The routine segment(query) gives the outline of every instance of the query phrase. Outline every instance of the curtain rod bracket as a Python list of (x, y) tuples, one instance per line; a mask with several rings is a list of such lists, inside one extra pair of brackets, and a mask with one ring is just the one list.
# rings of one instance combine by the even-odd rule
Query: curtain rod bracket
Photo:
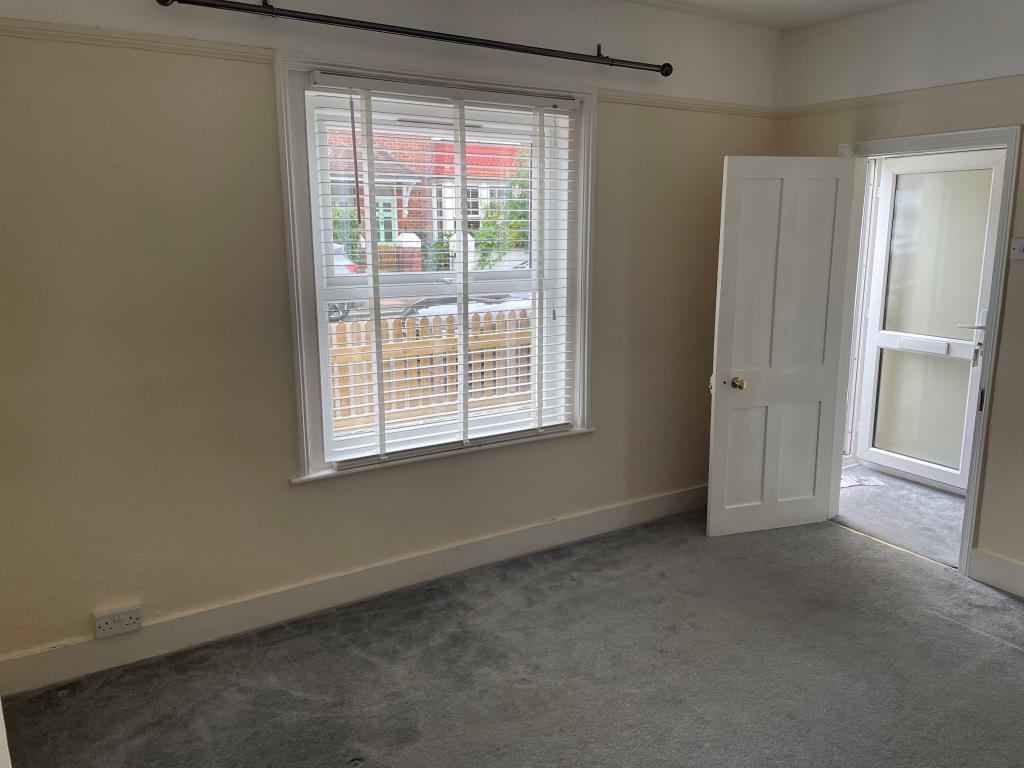
[(613, 58), (602, 53), (602, 46), (598, 43), (596, 55), (561, 50), (448, 33), (359, 20), (309, 12), (277, 8), (267, 0), (261, 0), (260, 5), (236, 0), (155, 0), (159, 5), (167, 7), (176, 2), (181, 5), (187, 5), (323, 24), (327, 25), (486, 48), (617, 67), (657, 72), (666, 78), (673, 73), (673, 66), (669, 63), (658, 64)]

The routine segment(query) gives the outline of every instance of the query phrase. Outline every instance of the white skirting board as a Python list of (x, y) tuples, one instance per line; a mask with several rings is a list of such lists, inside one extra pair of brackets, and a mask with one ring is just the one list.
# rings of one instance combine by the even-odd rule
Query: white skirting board
[(969, 576), (976, 580), (1013, 594), (1024, 597), (1024, 562), (1016, 561), (982, 549), (973, 549), (970, 555)]
[(148, 622), (139, 631), (98, 641), (91, 637), (72, 638), (66, 642), (0, 658), (0, 696), (32, 690), (92, 673), (194, 646), (318, 612), (467, 569), (501, 561), (682, 512), (700, 509), (706, 505), (706, 484), (686, 489), (639, 499), (623, 504), (574, 514), (400, 558), (275, 591)]

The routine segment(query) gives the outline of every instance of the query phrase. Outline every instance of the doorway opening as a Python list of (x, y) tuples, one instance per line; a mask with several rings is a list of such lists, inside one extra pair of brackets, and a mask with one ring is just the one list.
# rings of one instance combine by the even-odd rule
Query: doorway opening
[(994, 349), (1008, 244), (1007, 225), (1012, 185), (1008, 161), (1016, 161), (1016, 144), (995, 130), (846, 146), (843, 152), (866, 158), (868, 165), (853, 317), (853, 332), (837, 523), (949, 566), (965, 568), (971, 545), (986, 396), (992, 372), (990, 349)]

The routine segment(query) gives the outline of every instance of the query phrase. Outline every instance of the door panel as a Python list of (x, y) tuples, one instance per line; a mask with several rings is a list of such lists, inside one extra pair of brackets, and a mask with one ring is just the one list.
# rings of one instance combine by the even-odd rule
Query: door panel
[(832, 263), (830, 258), (807, 258), (807, 254), (829, 255), (834, 232), (837, 186), (837, 179), (796, 179), (791, 184), (791, 192), (785, 200), (790, 209), (783, 211), (783, 219), (788, 226), (783, 239), (789, 246), (778, 255), (779, 268), (776, 284), (773, 364), (778, 367), (823, 364), (829, 300), (828, 290)]
[(764, 451), (766, 431), (767, 408), (763, 407), (735, 409), (729, 424), (728, 441), (732, 451), (733, 460), (729, 465), (725, 493), (727, 506), (735, 507), (761, 503), (763, 498)]
[(877, 398), (874, 447), (959, 471), (963, 442), (971, 368), (969, 361), (949, 357), (887, 349), (882, 350)]
[(841, 425), (837, 423), (840, 369), (848, 366), (848, 350), (842, 351), (845, 287), (850, 267), (851, 219), (856, 201), (858, 223), (861, 197), (854, 193), (858, 165), (850, 158), (730, 158), (726, 160), (720, 253), (713, 392), (708, 528), (710, 535), (753, 530), (825, 520), (833, 513), (830, 481), (836, 472)]
[(779, 406), (780, 418), (780, 454), (790, 456), (790, 461), (780, 465), (778, 496), (780, 501), (785, 501), (813, 497), (816, 489), (816, 470), (818, 458), (818, 438), (820, 431), (821, 402)]
[(980, 378), (988, 297), (995, 252), (995, 229), (999, 211), (1005, 151), (991, 150), (879, 159), (876, 180), (879, 191), (867, 313), (861, 415), (857, 456), (863, 460), (955, 487), (966, 488)]
[(988, 213), (992, 182), (992, 170), (985, 169), (929, 173), (899, 174), (896, 179), (888, 277), (886, 286), (884, 331), (971, 340), (974, 333), (956, 326), (973, 321), (977, 315)]
[(752, 179), (743, 181), (740, 192), (745, 226), (739, 234), (741, 238), (740, 248), (745, 257), (736, 266), (736, 300), (735, 313), (737, 326), (750, 329), (749, 333), (735, 339), (732, 349), (732, 368), (750, 370), (769, 366), (772, 336), (773, 297), (763, 287), (774, 284), (778, 250), (782, 183), (781, 179)]

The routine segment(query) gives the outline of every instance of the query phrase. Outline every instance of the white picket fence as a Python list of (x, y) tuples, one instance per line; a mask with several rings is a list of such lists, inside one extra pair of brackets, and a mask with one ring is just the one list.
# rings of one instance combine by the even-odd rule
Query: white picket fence
[[(459, 361), (458, 317), (450, 315), (387, 320), (382, 323), (384, 410), (386, 422), (413, 421), (459, 411)], [(526, 309), (471, 314), (469, 318), (468, 351), (468, 405), (471, 410), (494, 408), (531, 400), (533, 329)], [(376, 424), (377, 394), (374, 376), (375, 359), (372, 321), (332, 322), (330, 359), (333, 420), (336, 434), (362, 430)]]

